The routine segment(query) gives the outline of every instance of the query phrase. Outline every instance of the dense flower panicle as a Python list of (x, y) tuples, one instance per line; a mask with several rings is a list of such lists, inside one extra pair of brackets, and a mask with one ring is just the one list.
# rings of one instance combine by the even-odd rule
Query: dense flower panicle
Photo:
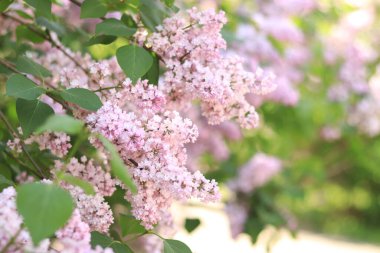
[(113, 253), (113, 250), (109, 248), (104, 249), (99, 246), (92, 250), (90, 242), (91, 240), (90, 228), (88, 224), (82, 221), (80, 213), (78, 209), (75, 209), (70, 219), (64, 227), (56, 232), (55, 234), (58, 240), (53, 243), (53, 248), (57, 249), (58, 252), (65, 253)]
[[(48, 150), (54, 155), (61, 158), (65, 156), (69, 151), (71, 147), (70, 138), (67, 134), (58, 132), (46, 132), (36, 135), (32, 135), (23, 141), (28, 145), (34, 143), (38, 144), (40, 150)], [(20, 138), (16, 138), (13, 141), (8, 139), (7, 146), (16, 152), (21, 153), (22, 151), (22, 144)], [(22, 129), (19, 129), (20, 134)]]
[[(148, 228), (160, 221), (162, 215), (170, 206), (174, 200), (186, 200), (193, 197), (206, 201), (218, 199), (217, 182), (206, 180), (200, 172), (189, 172), (185, 166), (187, 158), (186, 150), (183, 146), (187, 143), (194, 142), (198, 135), (197, 129), (189, 119), (183, 119), (176, 111), (165, 111), (159, 114), (137, 114), (133, 112), (128, 113), (119, 107), (116, 100), (114, 103), (106, 102), (96, 113), (90, 114), (87, 118), (88, 125), (93, 132), (101, 133), (116, 145), (121, 156), (126, 164), (130, 164), (129, 159), (133, 159), (138, 163), (137, 167), (130, 168), (130, 172), (138, 188), (138, 193), (134, 195), (128, 194), (127, 199), (131, 202), (133, 215), (140, 220)], [(94, 142), (95, 146), (100, 144)]]
[(71, 158), (67, 164), (64, 164), (60, 161), (56, 160), (54, 168), (60, 170), (62, 170), (69, 173), (73, 176), (78, 177), (91, 183), (94, 187), (96, 192), (102, 196), (111, 196), (116, 189), (116, 180), (114, 180), (109, 172), (104, 170), (101, 166), (95, 164), (94, 159), (87, 160), (87, 158), (83, 156), (79, 162), (77, 158)]
[(275, 157), (267, 155), (263, 153), (258, 153), (254, 156), (253, 156), (249, 162), (239, 169), (239, 173), (236, 179), (235, 179), (230, 183), (231, 189), (233, 189), (245, 193), (250, 193), (255, 189), (262, 186), (281, 170), (283, 166), (281, 160)]
[(45, 132), (39, 135), (33, 135), (26, 140), (25, 139), (25, 144), (30, 144), (34, 142), (38, 144), (41, 151), (42, 150), (50, 150), (51, 153), (56, 156), (61, 158), (68, 154), (68, 152), (72, 145), (70, 143), (70, 135), (69, 137), (66, 133), (54, 132)]
[[(123, 89), (121, 92), (116, 93), (115, 96), (118, 100), (120, 105), (125, 104), (130, 107), (131, 110), (137, 111), (141, 110), (143, 114), (144, 113), (149, 114), (157, 113), (163, 110), (166, 104), (166, 100), (165, 96), (161, 90), (159, 90), (157, 86), (148, 83), (148, 80), (138, 80), (136, 84), (132, 84), (131, 80), (128, 78), (122, 83)], [(127, 103), (132, 102), (134, 103)]]
[(261, 92), (273, 86), (268, 78), (263, 78), (261, 71), (258, 75), (245, 71), (241, 60), (236, 57), (226, 57), (222, 55), (221, 50), (226, 48), (226, 43), (221, 35), (221, 29), (226, 22), (224, 12), (215, 13), (211, 10), (201, 12), (194, 8), (187, 12), (187, 18), (179, 15), (165, 19), (163, 25), (157, 28), (158, 32), (152, 34), (148, 39), (148, 44), (163, 60), (167, 68), (160, 86), (163, 91), (167, 96), (168, 106), (172, 108), (187, 108), (193, 99), (200, 100), (203, 114), (208, 119), (210, 124), (219, 124), (224, 121), (236, 118), (241, 125), (246, 128), (256, 127), (258, 123), (258, 116), (254, 107), (249, 105), (245, 100), (244, 95), (251, 92)]
[(358, 94), (360, 95), (368, 93), (368, 77), (367, 68), (368, 64), (374, 61), (378, 55), (377, 51), (373, 47), (373, 38), (370, 38), (370, 43), (363, 42), (361, 35), (365, 34), (372, 33), (371, 27), (374, 22), (374, 14), (371, 8), (364, 7), (345, 15), (332, 27), (331, 32), (326, 35), (322, 36), (322, 40), (325, 50), (325, 59), (328, 64), (337, 64), (339, 68), (338, 83), (329, 87), (329, 98), (334, 101), (345, 101), (353, 95)]
[(109, 205), (105, 201), (101, 195), (97, 194), (93, 195), (89, 195), (85, 194), (81, 188), (74, 186), (66, 184), (61, 184), (65, 189), (69, 191), (76, 203), (77, 209), (79, 210), (82, 220), (89, 225), (91, 231), (96, 231), (104, 233), (108, 233), (110, 227), (114, 220), (112, 212)]
[[(298, 101), (299, 96), (298, 92), (295, 88), (295, 84), (299, 83), (303, 77), (300, 71), (299, 66), (305, 63), (308, 59), (308, 54), (303, 45), (295, 43), (285, 49), (285, 55), (282, 55), (274, 48), (269, 39), (269, 35), (263, 31), (257, 30), (254, 26), (242, 24), (238, 27), (237, 34), (237, 40), (233, 45), (233, 50), (244, 58), (244, 63), (248, 68), (256, 72), (256, 79), (262, 80), (260, 88), (265, 91), (264, 94), (260, 93), (250, 93), (245, 96), (251, 105), (259, 106), (266, 101), (271, 101), (287, 105), (295, 105)], [(267, 64), (270, 63), (270, 67), (263, 70), (259, 68), (259, 64)], [(253, 41), (253, 46), (249, 42)]]

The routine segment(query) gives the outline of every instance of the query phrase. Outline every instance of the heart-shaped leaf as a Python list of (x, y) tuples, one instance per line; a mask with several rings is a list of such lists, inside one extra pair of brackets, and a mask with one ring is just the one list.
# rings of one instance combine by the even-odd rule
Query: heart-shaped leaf
[(132, 81), (134, 83), (141, 77), (146, 74), (151, 67), (153, 63), (153, 57), (144, 49), (138, 46), (134, 45), (129, 45), (121, 47), (117, 50), (116, 54), (117, 60), (119, 64), (124, 72)]
[(58, 229), (64, 226), (72, 214), (74, 207), (74, 203), (70, 193), (56, 185), (37, 182), (38, 183), (30, 183), (21, 185), (17, 187), (17, 198), (16, 196), (17, 210), (22, 216), (26, 227), (30, 233), (33, 243), (36, 245), (42, 240), (53, 235)]

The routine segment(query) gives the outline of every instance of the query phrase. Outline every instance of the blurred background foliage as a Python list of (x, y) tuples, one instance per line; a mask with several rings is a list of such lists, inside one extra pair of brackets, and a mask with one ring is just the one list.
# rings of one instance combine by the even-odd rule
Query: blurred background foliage
[[(231, 158), (221, 165), (221, 169), (209, 173), (220, 181), (224, 181), (237, 172), (232, 168), (237, 168), (258, 151), (278, 156), (285, 161), (286, 168), (267, 185), (256, 191), (255, 195), (267, 194), (276, 206), (285, 207), (297, 218), (298, 228), (349, 238), (353, 240), (380, 243), (380, 137), (368, 137), (360, 133), (353, 127), (345, 123), (347, 110), (359, 97), (354, 97), (347, 103), (335, 103), (327, 100), (327, 88), (336, 82), (338, 67), (325, 64), (323, 58), (323, 49), (318, 36), (325, 33), (346, 13), (356, 9), (349, 1), (318, 1), (320, 5), (329, 6), (323, 11), (317, 10), (305, 18), (300, 17), (294, 20), (307, 37), (307, 47), (311, 50), (312, 60), (304, 67), (305, 79), (299, 86), (300, 100), (295, 107), (287, 107), (272, 103), (267, 103), (259, 109), (264, 127), (256, 131), (246, 133), (246, 138), (241, 142), (229, 144), (232, 154)], [(236, 0), (223, 0), (221, 6), (228, 15), (229, 21), (225, 33), (232, 34), (240, 21), (236, 12), (242, 1)], [(324, 125), (339, 124), (341, 128), (341, 138), (328, 143), (320, 138), (320, 130)], [(374, 72), (375, 63), (368, 67), (370, 74)], [(255, 208), (259, 210), (261, 202), (254, 202)], [(379, 5), (376, 7), (376, 18), (380, 13)]]

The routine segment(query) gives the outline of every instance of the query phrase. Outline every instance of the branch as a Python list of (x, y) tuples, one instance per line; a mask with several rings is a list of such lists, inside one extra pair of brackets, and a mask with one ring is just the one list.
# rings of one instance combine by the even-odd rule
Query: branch
[[(28, 78), (25, 74), (16, 69), (12, 63), (2, 58), (0, 58), (0, 64), (4, 66), (10, 70), (16, 73), (23, 75), (27, 78)], [(62, 105), (66, 110), (70, 112), (72, 111), (70, 107), (67, 104), (48, 92), (46, 93), (44, 93), (55, 101)], [(54, 88), (51, 84), (47, 83), (50, 87), (54, 89)], [(39, 86), (41, 86), (40, 83)]]
[(25, 144), (18, 132), (14, 130), (12, 126), (9, 122), (6, 117), (3, 113), (4, 112), (0, 111), (0, 117), (1, 119), (5, 124), (14, 139), (16, 138), (20, 139), (21, 146), (22, 150), (25, 154), (28, 159), (39, 174), (40, 175), (36, 174), (41, 178), (44, 178), (44, 174), (42, 170), (34, 160), (27, 150), (26, 149)]
[(2, 13), (0, 14), (6, 18), (12, 19), (20, 24), (25, 25), (29, 30), (33, 32), (40, 37), (48, 41), (52, 46), (56, 48), (60, 51), (72, 61), (74, 62), (76, 66), (80, 68), (85, 74), (86, 74), (90, 73), (73, 57), (60, 45), (55, 42), (51, 37), (50, 35), (45, 35), (47, 34), (42, 33), (29, 24), (25, 22), (17, 17), (4, 13)]

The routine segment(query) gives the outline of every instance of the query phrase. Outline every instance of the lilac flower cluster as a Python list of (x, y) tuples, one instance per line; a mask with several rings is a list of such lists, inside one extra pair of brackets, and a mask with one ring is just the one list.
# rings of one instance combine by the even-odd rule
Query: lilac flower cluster
[[(40, 150), (49, 150), (54, 155), (61, 158), (65, 156), (68, 152), (71, 147), (70, 140), (70, 136), (64, 133), (54, 132), (46, 132), (36, 135), (34, 134), (24, 140), (25, 144), (29, 145), (33, 143), (37, 143)], [(18, 153), (22, 152), (21, 140), (19, 138), (15, 138), (12, 140), (8, 140), (7, 145), (10, 149)], [(20, 134), (22, 132), (20, 128), (19, 130)]]
[(192, 173), (185, 166), (187, 158), (186, 151), (184, 144), (195, 141), (198, 134), (197, 129), (189, 119), (183, 119), (176, 111), (165, 111), (160, 114), (149, 115), (144, 113), (140, 115), (134, 112), (127, 112), (118, 106), (116, 101), (112, 104), (109, 100), (95, 113), (88, 115), (87, 122), (91, 131), (102, 134), (116, 145), (121, 156), (128, 165), (131, 158), (139, 165), (131, 168), (130, 172), (138, 188), (138, 193), (134, 195), (129, 194), (125, 197), (132, 203), (132, 213), (149, 229), (160, 220), (162, 215), (170, 206), (174, 200), (184, 200), (194, 197), (206, 201), (216, 200), (218, 196), (216, 182), (205, 179), (199, 171)]
[(283, 168), (282, 163), (278, 158), (261, 153), (258, 153), (254, 156), (253, 156), (249, 162), (239, 169), (239, 173), (236, 179), (233, 180), (230, 185), (232, 189), (245, 193), (251, 192), (255, 189), (262, 186), (266, 183)]
[(212, 10), (200, 12), (195, 8), (187, 11), (187, 18), (179, 14), (164, 20), (163, 26), (156, 27), (158, 31), (150, 36), (147, 43), (163, 60), (167, 68), (163, 81), (160, 86), (168, 98), (168, 103), (174, 108), (185, 108), (195, 99), (200, 101), (203, 114), (210, 124), (217, 124), (230, 119), (236, 119), (246, 129), (258, 126), (258, 116), (254, 108), (245, 99), (245, 95), (252, 92), (261, 94), (263, 91), (272, 90), (273, 85), (269, 82), (261, 81), (262, 77), (244, 70), (241, 59), (236, 57), (224, 57), (221, 51), (226, 48), (226, 43), (221, 35), (221, 29), (226, 22), (224, 12), (216, 13)]

